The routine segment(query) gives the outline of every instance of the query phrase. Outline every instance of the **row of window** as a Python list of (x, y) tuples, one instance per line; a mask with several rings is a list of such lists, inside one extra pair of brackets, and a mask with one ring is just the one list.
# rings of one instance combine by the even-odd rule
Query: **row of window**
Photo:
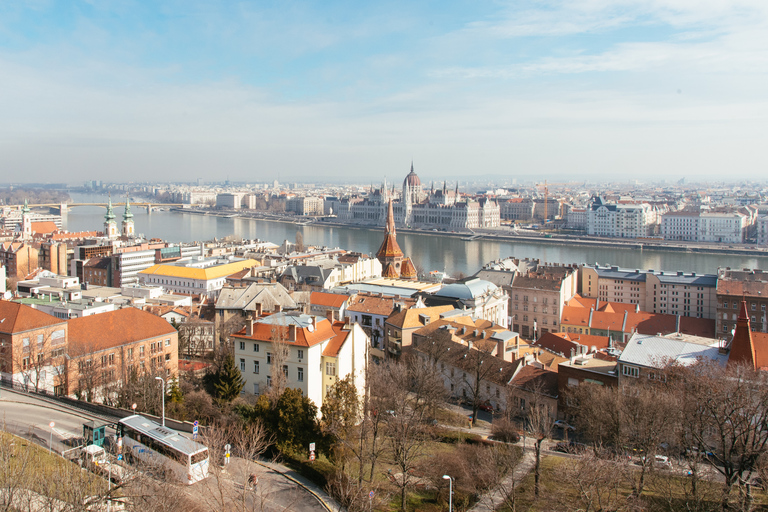
[[(304, 349), (296, 349), (296, 356), (299, 361), (304, 360)], [(252, 350), (255, 354), (260, 352), (260, 343), (252, 343)], [(246, 349), (246, 342), (240, 340), (239, 345), (240, 351), (244, 352)], [(267, 364), (271, 364), (272, 354), (271, 352), (267, 352)]]

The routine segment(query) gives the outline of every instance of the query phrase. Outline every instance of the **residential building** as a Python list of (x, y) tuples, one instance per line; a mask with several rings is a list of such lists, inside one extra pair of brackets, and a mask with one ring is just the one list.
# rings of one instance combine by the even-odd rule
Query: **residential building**
[(412, 334), (419, 329), (439, 319), (441, 314), (453, 310), (452, 305), (442, 305), (444, 306), (426, 307), (414, 307), (401, 310), (390, 315), (385, 321), (384, 326), (386, 333), (386, 347), (388, 355), (396, 357), (400, 355), (404, 347), (411, 346)]
[(717, 292), (717, 334), (722, 337), (729, 337), (737, 323), (739, 307), (742, 301), (747, 301), (747, 312), (750, 318), (751, 329), (763, 333), (768, 332), (768, 318), (765, 313), (768, 308), (768, 271), (760, 270), (733, 270), (729, 268), (722, 268), (718, 270)]
[(213, 300), (218, 296), (226, 281), (226, 277), (246, 268), (261, 265), (255, 260), (221, 259), (213, 258), (208, 259), (189, 262), (181, 261), (171, 264), (158, 264), (138, 272), (139, 283), (150, 285), (160, 286), (174, 293), (205, 296)]
[(500, 217), (505, 220), (526, 221), (533, 219), (534, 208), (535, 206), (533, 199), (529, 198), (513, 198), (501, 202), (500, 207)]
[[(286, 387), (299, 389), (316, 404), (319, 410), (330, 387), (339, 380), (350, 376), (361, 396), (365, 391), (365, 370), (368, 358), (367, 352), (369, 340), (358, 324), (333, 323), (326, 318), (294, 313), (277, 313), (254, 321), (249, 321), (244, 329), (233, 335), (235, 361), (238, 365), (245, 381), (244, 392), (259, 395), (268, 391), (272, 384), (273, 372), (283, 371)], [(283, 369), (274, 367), (281, 365)]]
[(524, 339), (537, 339), (542, 333), (560, 331), (560, 315), (564, 306), (576, 293), (578, 286), (578, 273), (576, 269), (569, 266), (545, 265), (538, 265), (536, 269), (523, 274), (515, 275), (511, 287), (509, 298), (509, 313), (512, 318), (512, 328), (517, 330)]
[(62, 367), (66, 350), (68, 325), (66, 321), (22, 304), (0, 300), (0, 376), (3, 382), (11, 382), (30, 388), (59, 393), (63, 392), (62, 384), (66, 381)]
[(66, 395), (88, 400), (115, 398), (120, 383), (124, 382), (133, 374), (148, 373), (168, 380), (178, 375), (178, 334), (176, 329), (166, 321), (150, 313), (134, 308), (126, 308), (70, 320), (68, 324), (67, 369)]
[[(417, 329), (411, 333), (411, 345), (420, 344), (422, 352), (441, 353), (446, 349), (444, 341), (461, 344), (470, 348), (476, 349), (504, 360), (509, 361), (525, 357), (524, 351), (528, 346), (517, 334), (487, 320), (473, 318), (458, 310), (441, 313), (438, 318)], [(417, 312), (422, 309), (414, 308)], [(404, 349), (409, 349), (407, 344)]]
[(310, 307), (309, 314), (328, 318), (334, 321), (341, 321), (346, 315), (346, 310), (351, 298), (349, 295), (323, 292), (312, 292), (310, 296)]
[(677, 333), (672, 333), (664, 335), (655, 335), (635, 333), (630, 339), (618, 359), (618, 370), (619, 384), (626, 382), (630, 383), (637, 379), (664, 379), (659, 371), (672, 362), (686, 366), (694, 364), (700, 360), (712, 361), (724, 366), (728, 358), (728, 354), (719, 340)]
[(386, 296), (379, 294), (370, 294), (360, 293), (350, 298), (345, 314), (349, 321), (360, 325), (370, 339), (372, 347), (378, 350), (371, 353), (377, 357), (383, 358), (383, 353), (385, 341), (385, 321), (394, 313), (412, 307), (418, 303), (415, 299)]
[(756, 240), (758, 245), (762, 247), (768, 246), (768, 215), (762, 215), (757, 218), (755, 223), (756, 227)]
[(713, 319), (716, 315), (717, 293), (717, 275), (677, 272), (664, 272), (651, 270), (625, 269), (613, 266), (585, 265), (580, 268), (580, 294), (584, 297), (595, 298), (606, 302), (635, 304), (639, 306), (639, 310), (656, 313), (671, 314)]
[(649, 203), (631, 204), (618, 203), (608, 204), (600, 197), (594, 198), (588, 209), (587, 216), (587, 235), (624, 238), (640, 238), (652, 235), (658, 222), (656, 210)]
[(474, 277), (470, 277), (449, 285), (444, 286), (434, 294), (419, 293), (426, 306), (450, 305), (465, 312), (472, 317), (488, 320), (505, 328), (509, 327), (509, 297), (503, 289), (488, 281)]
[(244, 287), (233, 287), (227, 286), (222, 288), (216, 300), (215, 306), (216, 314), (216, 324), (220, 326), (228, 322), (233, 318), (238, 318), (244, 320), (248, 318), (256, 319), (269, 312), (296, 311), (300, 308), (289, 291), (279, 283), (273, 282), (253, 282)]
[(39, 250), (26, 242), (2, 242), (0, 245), (0, 263), (6, 268), (7, 278), (16, 280), (23, 279), (39, 267)]

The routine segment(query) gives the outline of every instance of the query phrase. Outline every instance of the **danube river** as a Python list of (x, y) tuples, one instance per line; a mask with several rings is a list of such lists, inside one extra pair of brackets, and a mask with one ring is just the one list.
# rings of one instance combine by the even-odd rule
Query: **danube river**
[[(644, 249), (645, 250), (562, 245), (547, 243), (478, 240), (469, 242), (457, 238), (428, 233), (416, 234), (400, 232), (397, 236), (401, 248), (423, 271), (444, 270), (450, 275), (474, 273), (484, 264), (492, 260), (513, 256), (519, 258), (539, 258), (542, 262), (561, 263), (595, 263), (615, 265), (625, 268), (706, 273), (715, 273), (718, 267), (768, 269), (768, 257), (738, 256), (678, 252)], [(322, 245), (373, 254), (377, 251), (383, 238), (383, 228), (376, 230), (316, 225), (300, 226), (290, 223), (240, 218), (224, 218), (167, 211), (156, 211), (149, 214), (142, 208), (132, 208), (137, 233), (174, 242), (204, 241), (234, 235), (241, 238), (266, 240), (279, 244), (284, 240), (295, 241), (297, 232), (302, 233), (304, 245)], [(103, 230), (104, 209), (96, 207), (77, 207), (70, 210), (66, 229), (74, 231)], [(71, 193), (73, 202), (106, 202), (106, 197)], [(119, 227), (124, 207), (116, 198), (115, 213)]]

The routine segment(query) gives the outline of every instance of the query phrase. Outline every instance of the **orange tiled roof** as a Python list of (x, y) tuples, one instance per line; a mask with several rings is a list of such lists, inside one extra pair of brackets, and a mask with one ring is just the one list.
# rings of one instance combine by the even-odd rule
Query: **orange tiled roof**
[(69, 343), (79, 345), (90, 352), (111, 348), (126, 344), (161, 336), (170, 335), (178, 332), (167, 321), (150, 313), (131, 307), (108, 312), (69, 320)]
[(294, 341), (289, 339), (289, 327), (260, 322), (254, 322), (253, 327), (253, 336), (246, 335), (246, 328), (242, 329), (232, 336), (241, 339), (245, 339), (272, 342), (282, 342), (288, 345), (310, 347), (326, 341), (336, 336), (333, 327), (329, 321), (324, 318), (316, 317), (315, 328), (311, 330), (304, 328), (296, 328)]
[(59, 324), (64, 324), (65, 321), (37, 310), (29, 306), (14, 302), (0, 300), (0, 332), (7, 334), (12, 334)]
[(400, 277), (403, 279), (416, 279), (418, 275), (417, 271), (413, 263), (410, 258), (405, 258), (401, 265)]
[(333, 325), (333, 330), (336, 335), (327, 345), (322, 354), (324, 356), (337, 357), (340, 350), (349, 335), (350, 330), (344, 330), (345, 322), (335, 322)]
[(385, 267), (382, 273), (382, 277), (389, 278), (397, 278), (400, 276), (392, 263), (388, 263)]
[(340, 308), (350, 297), (347, 295), (313, 291), (310, 296), (310, 303), (313, 305), (337, 308)]
[(31, 227), (32, 231), (39, 234), (49, 234), (55, 232), (59, 229), (54, 222), (50, 221), (45, 221), (41, 222), (32, 222)]
[(387, 258), (402, 257), (403, 253), (397, 242), (395, 234), (390, 233), (386, 234), (381, 246), (377, 253), (377, 257), (380, 259), (383, 258)]

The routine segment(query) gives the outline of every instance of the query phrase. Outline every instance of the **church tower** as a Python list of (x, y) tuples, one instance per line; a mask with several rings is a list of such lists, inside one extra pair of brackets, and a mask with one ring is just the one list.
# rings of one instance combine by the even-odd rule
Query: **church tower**
[(26, 241), (31, 240), (32, 236), (32, 218), (28, 204), (28, 200), (26, 198), (22, 210), (22, 217), (21, 228), (22, 240)]
[(388, 202), (388, 210), (385, 231), (385, 237), (381, 246), (377, 253), (377, 257), (382, 265), (382, 277), (399, 278), (401, 265), (404, 255), (397, 242), (392, 199), (390, 198)]
[(107, 238), (112, 239), (117, 238), (119, 235), (111, 201), (111, 195), (109, 198), (106, 215), (105, 214), (104, 230), (104, 234)]
[(131, 211), (128, 197), (126, 197), (125, 210), (123, 215), (122, 226), (122, 232), (123, 236), (131, 238), (135, 237), (135, 231), (134, 224), (133, 215)]

